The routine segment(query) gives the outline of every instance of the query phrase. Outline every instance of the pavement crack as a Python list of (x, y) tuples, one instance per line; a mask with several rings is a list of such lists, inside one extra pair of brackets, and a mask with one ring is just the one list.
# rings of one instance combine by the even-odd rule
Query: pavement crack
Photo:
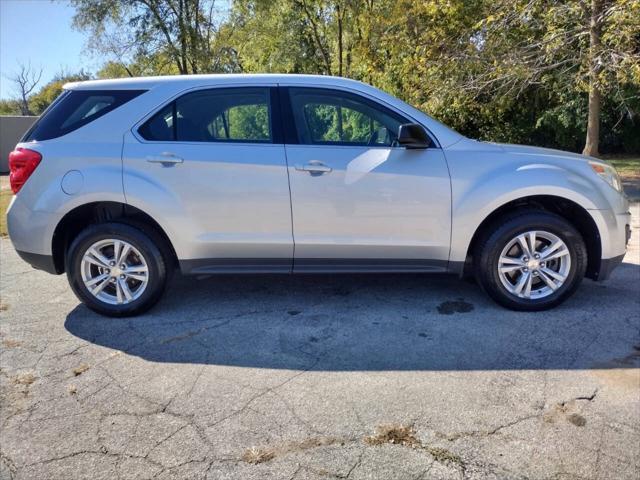
[(289, 478), (289, 480), (294, 480), (297, 475), (303, 468), (299, 463), (296, 469), (293, 473)]
[[(494, 435), (505, 429), (526, 421), (543, 417), (549, 413), (545, 411), (524, 416), (503, 424), (501, 424), (489, 430), (480, 430), (461, 432), (450, 434), (436, 433), (436, 435), (449, 441), (454, 441), (466, 437), (484, 437)], [(596, 388), (591, 395), (579, 396), (572, 399), (560, 402), (556, 405), (561, 409), (566, 407), (571, 403), (577, 401), (585, 401), (590, 402), (594, 401), (598, 393), (598, 389)]]
[(274, 391), (273, 393), (277, 399), (281, 401), (285, 407), (291, 414), (295, 420), (305, 427), (311, 432), (317, 435), (323, 435), (324, 433), (319, 430), (309, 423), (309, 422), (302, 418), (300, 416), (295, 409), (283, 396), (278, 393)]
[[(346, 479), (349, 479), (351, 475), (362, 463), (362, 462), (364, 455), (364, 450), (363, 448), (360, 452), (358, 457), (356, 461), (350, 468), (346, 475), (342, 478)], [(340, 478), (339, 474), (337, 478)]]
[(185, 424), (179, 427), (171, 433), (163, 438), (156, 442), (154, 446), (152, 447), (144, 458), (148, 458), (149, 454), (154, 450), (158, 448), (159, 446), (173, 437), (188, 426), (190, 425), (189, 423), (185, 423)]
[(104, 446), (97, 450), (80, 450), (71, 453), (34, 462), (22, 465), (22, 468), (38, 465), (45, 465), (54, 462), (64, 460), (82, 455), (97, 455), (118, 458), (124, 457), (127, 458), (138, 458), (147, 460), (145, 457), (123, 453), (113, 453), (108, 451)]
[(500, 425), (495, 428), (484, 433), (484, 435), (488, 436), (493, 435), (497, 433), (506, 428), (514, 426), (525, 421), (540, 417), (539, 413), (536, 414), (528, 415), (514, 420), (505, 424)]
[[(591, 402), (592, 401), (596, 398), (598, 392), (598, 388), (596, 388), (592, 394), (587, 396), (579, 396), (574, 398), (573, 400), (577, 400), (578, 401), (582, 400)], [(570, 402), (563, 402), (562, 405), (563, 405)]]
[(466, 431), (449, 434), (445, 434), (440, 432), (436, 432), (436, 436), (440, 437), (452, 442), (465, 437), (484, 437), (494, 435), (498, 433), (502, 430), (532, 419), (541, 417), (541, 413), (537, 413), (521, 417), (500, 425), (488, 430), (480, 430)]
[(282, 382), (272, 387), (263, 390), (252, 397), (239, 409), (212, 423), (207, 425), (207, 427), (213, 427), (218, 425), (229, 419), (241, 414), (255, 401), (263, 397), (269, 393), (275, 393), (275, 391), (311, 370), (319, 363), (320, 359), (318, 357), (313, 364), (307, 368), (293, 375)]

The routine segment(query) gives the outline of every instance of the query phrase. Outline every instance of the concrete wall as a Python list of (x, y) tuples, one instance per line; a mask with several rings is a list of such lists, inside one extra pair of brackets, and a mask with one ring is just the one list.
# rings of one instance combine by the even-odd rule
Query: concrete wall
[(0, 116), (0, 173), (6, 173), (9, 171), (8, 166), (8, 154), (12, 151), (19, 140), (32, 124), (37, 120), (38, 116)]

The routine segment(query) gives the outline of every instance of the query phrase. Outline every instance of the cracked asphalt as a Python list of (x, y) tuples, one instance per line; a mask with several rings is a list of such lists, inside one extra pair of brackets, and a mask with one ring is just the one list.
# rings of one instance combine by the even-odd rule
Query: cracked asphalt
[(18, 258), (7, 239), (1, 239), (0, 479), (327, 479), (638, 479), (640, 471), (640, 207), (634, 203), (634, 234), (624, 263), (605, 284), (586, 280), (575, 296), (556, 310), (542, 313), (514, 313), (495, 306), (473, 284), (442, 276), (411, 275), (175, 278), (163, 302), (143, 317), (119, 320), (100, 317), (78, 304), (64, 278), (35, 271)]

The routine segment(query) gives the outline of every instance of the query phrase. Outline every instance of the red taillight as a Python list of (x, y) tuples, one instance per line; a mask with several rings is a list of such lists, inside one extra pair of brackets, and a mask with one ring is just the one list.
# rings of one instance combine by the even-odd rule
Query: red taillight
[(17, 148), (9, 154), (8, 159), (10, 174), (10, 182), (11, 188), (14, 194), (18, 192), (35, 170), (42, 158), (41, 154), (35, 151), (23, 148)]

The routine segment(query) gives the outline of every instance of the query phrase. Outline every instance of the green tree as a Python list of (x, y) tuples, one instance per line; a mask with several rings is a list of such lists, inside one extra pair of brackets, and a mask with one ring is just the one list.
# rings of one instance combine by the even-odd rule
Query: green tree
[(108, 61), (96, 72), (96, 77), (101, 79), (131, 77), (137, 77), (155, 75), (176, 75), (180, 73), (176, 66), (168, 56), (162, 52), (158, 52), (154, 54), (146, 56), (137, 56), (130, 60), (123, 59)]
[(583, 96), (587, 98), (587, 108), (582, 123), (586, 123), (586, 137), (584, 153), (595, 155), (599, 154), (600, 128), (603, 104), (607, 102), (625, 113), (630, 112), (638, 95), (640, 83), (640, 2), (636, 0), (573, 0), (562, 2), (550, 0), (497, 0), (488, 4), (485, 17), (475, 25), (475, 33), (469, 38), (475, 38), (479, 47), (471, 57), (473, 75), (468, 77), (468, 87), (479, 95), (493, 94), (509, 99), (521, 100), (531, 90), (539, 91), (555, 103), (561, 99), (572, 102)]
[(14, 116), (21, 115), (20, 103), (16, 100), (8, 100), (0, 99), (0, 115)]
[[(272, 72), (330, 74), (345, 76), (371, 83), (422, 109), (469, 136), (496, 141), (536, 144), (587, 152), (640, 151), (640, 0), (447, 0), (233, 0), (229, 13), (222, 16), (212, 0), (71, 0), (76, 7), (76, 26), (92, 33), (94, 50), (110, 53), (113, 59), (96, 75), (106, 77), (205, 72)], [(356, 120), (338, 117), (344, 126), (360, 131)]]
[(62, 93), (63, 87), (66, 83), (88, 80), (92, 78), (90, 74), (81, 70), (80, 72), (73, 74), (62, 72), (58, 74), (49, 82), (45, 85), (36, 93), (32, 95), (28, 100), (28, 102), (30, 109), (34, 114), (39, 115)]
[(71, 0), (71, 4), (75, 7), (74, 26), (90, 34), (90, 48), (99, 53), (111, 56), (121, 61), (138, 62), (147, 57), (165, 58), (170, 60), (179, 74), (221, 72), (233, 69), (233, 65), (227, 65), (227, 55), (213, 50), (218, 29), (217, 19), (219, 15), (215, 0)]
[(323, 58), (324, 45), (319, 49), (312, 33), (312, 27), (305, 18), (302, 2), (287, 0), (238, 0), (233, 3), (233, 8), (228, 21), (221, 29), (227, 36), (232, 47), (237, 52), (238, 68), (245, 72), (318, 73), (327, 73), (325, 60)]

